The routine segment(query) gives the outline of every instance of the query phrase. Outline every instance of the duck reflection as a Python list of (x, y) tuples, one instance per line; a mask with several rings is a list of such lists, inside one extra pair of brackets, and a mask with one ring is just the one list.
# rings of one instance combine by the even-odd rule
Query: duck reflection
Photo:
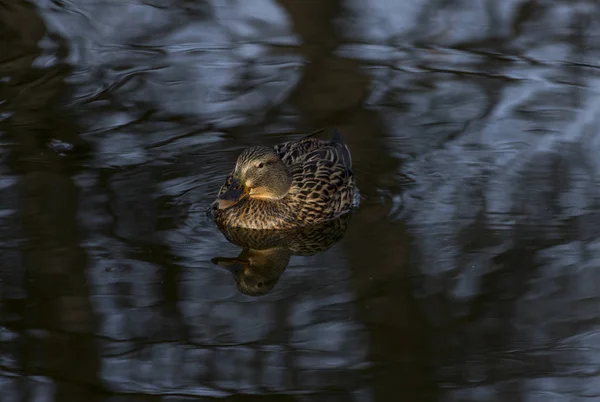
[(229, 242), (243, 248), (240, 254), (236, 257), (216, 257), (212, 259), (213, 263), (231, 272), (239, 291), (250, 296), (260, 296), (269, 293), (274, 287), (289, 263), (291, 256), (295, 255), (306, 256), (314, 255), (327, 250), (334, 244), (343, 238), (352, 213), (347, 213), (338, 218), (321, 224), (303, 228), (290, 230), (261, 230), (218, 226)]

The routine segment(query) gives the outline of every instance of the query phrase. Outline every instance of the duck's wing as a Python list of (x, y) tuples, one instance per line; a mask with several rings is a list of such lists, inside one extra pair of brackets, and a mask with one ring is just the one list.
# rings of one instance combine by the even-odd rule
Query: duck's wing
[(307, 135), (300, 139), (287, 142), (278, 145), (274, 147), (278, 155), (282, 160), (288, 166), (305, 159), (314, 152), (327, 149), (333, 146), (337, 151), (339, 156), (348, 170), (351, 170), (352, 164), (350, 153), (344, 141), (340, 131), (337, 129), (333, 129), (333, 135), (331, 140), (324, 140), (313, 138), (314, 135), (323, 131), (323, 128)]
[(297, 204), (298, 218), (302, 220), (307, 224), (324, 220), (332, 219), (349, 210), (351, 205), (354, 191), (354, 177), (349, 167), (346, 163), (347, 159), (345, 154), (347, 150), (343, 144), (328, 142), (328, 144), (308, 153), (301, 160), (289, 166), (293, 179), (291, 192)]
[(329, 141), (322, 140), (314, 138), (306, 137), (301, 139), (287, 142), (274, 146), (276, 152), (283, 162), (288, 166), (304, 158), (308, 154), (319, 149), (328, 144)]

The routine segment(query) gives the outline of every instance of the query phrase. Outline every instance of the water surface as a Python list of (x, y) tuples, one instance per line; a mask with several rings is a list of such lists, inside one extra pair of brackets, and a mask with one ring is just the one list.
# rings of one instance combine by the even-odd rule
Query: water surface
[[(3, 401), (263, 401), (592, 401), (600, 397), (600, 298), (600, 158), (599, 113), (600, 5), (591, 0), (508, 0), (322, 1), (274, 0), (232, 1), (4, 0), (0, 2), (0, 246), (0, 392)], [(356, 178), (363, 198), (340, 238), (319, 253), (276, 254), (278, 280), (266, 294), (252, 297), (238, 290), (235, 275), (210, 261), (217, 257), (235, 257), (248, 250), (230, 242), (204, 214), (238, 155), (247, 145), (273, 145), (319, 128), (330, 129), (340, 128), (351, 150)]]

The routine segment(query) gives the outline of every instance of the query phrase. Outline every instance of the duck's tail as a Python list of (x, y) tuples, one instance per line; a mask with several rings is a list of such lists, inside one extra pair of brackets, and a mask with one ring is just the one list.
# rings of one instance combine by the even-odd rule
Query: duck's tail
[(347, 170), (350, 171), (352, 167), (352, 158), (349, 150), (345, 142), (342, 134), (340, 130), (335, 127), (333, 130), (331, 142), (339, 145), (340, 155)]
[(339, 143), (344, 144), (344, 141), (343, 136), (339, 129), (335, 128), (334, 127), (332, 134), (332, 141), (335, 142)]

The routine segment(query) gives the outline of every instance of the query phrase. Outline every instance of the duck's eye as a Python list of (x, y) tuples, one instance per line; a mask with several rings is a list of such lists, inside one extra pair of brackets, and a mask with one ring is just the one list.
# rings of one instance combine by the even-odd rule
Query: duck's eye
[(258, 168), (263, 168), (264, 166), (264, 162), (263, 164), (262, 162), (258, 164), (257, 167)]

